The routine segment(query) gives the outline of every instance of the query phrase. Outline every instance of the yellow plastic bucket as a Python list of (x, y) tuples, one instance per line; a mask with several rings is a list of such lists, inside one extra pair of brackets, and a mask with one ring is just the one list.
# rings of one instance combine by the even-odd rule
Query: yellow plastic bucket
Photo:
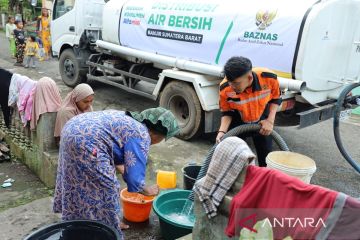
[(276, 169), (285, 173), (289, 175), (300, 179), (306, 183), (310, 183), (311, 179), (313, 175), (316, 171), (316, 164), (314, 160), (304, 155), (298, 153), (281, 151), (275, 151), (270, 153), (269, 153), (266, 159), (268, 169), (269, 168)]
[(176, 188), (176, 184), (177, 180), (176, 172), (172, 171), (167, 171), (159, 170), (157, 173), (157, 185), (162, 189), (171, 189)]

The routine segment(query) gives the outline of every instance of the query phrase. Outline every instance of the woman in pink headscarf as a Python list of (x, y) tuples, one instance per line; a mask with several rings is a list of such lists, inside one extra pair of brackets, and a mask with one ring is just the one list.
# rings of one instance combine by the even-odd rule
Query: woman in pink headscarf
[(39, 119), (42, 114), (50, 112), (56, 112), (60, 109), (62, 100), (60, 94), (59, 90), (54, 80), (48, 77), (43, 77), (37, 82), (35, 90), (33, 97), (32, 114), (30, 125), (31, 129), (35, 129), (37, 125)]
[(92, 103), (94, 99), (94, 92), (92, 88), (88, 84), (82, 83), (75, 87), (73, 91), (68, 94), (63, 103), (57, 114), (57, 117), (55, 126), (54, 137), (61, 137), (61, 133), (62, 129), (67, 122), (69, 120), (73, 117), (80, 114), (87, 112), (92, 112)]

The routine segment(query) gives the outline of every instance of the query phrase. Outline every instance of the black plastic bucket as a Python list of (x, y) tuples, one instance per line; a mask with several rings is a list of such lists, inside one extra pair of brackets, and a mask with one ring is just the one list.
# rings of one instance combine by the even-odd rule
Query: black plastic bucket
[(96, 221), (84, 220), (75, 220), (73, 221), (66, 221), (47, 226), (40, 229), (26, 237), (24, 240), (118, 240), (122, 239), (119, 233), (114, 228), (104, 224)]
[(195, 165), (189, 165), (182, 168), (183, 176), (183, 188), (186, 190), (192, 190), (193, 187), (199, 173), (201, 168), (201, 166)]

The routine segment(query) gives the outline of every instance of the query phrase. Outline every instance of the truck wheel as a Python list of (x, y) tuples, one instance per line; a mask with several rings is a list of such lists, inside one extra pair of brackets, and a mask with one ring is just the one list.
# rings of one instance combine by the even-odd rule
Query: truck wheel
[(195, 136), (199, 131), (201, 126), (202, 118), (202, 110), (200, 102), (193, 88), (188, 84), (181, 82), (174, 81), (167, 84), (164, 89), (160, 97), (160, 106), (165, 108), (171, 110), (177, 119), (181, 130), (177, 137), (181, 139), (186, 140), (190, 139)]
[(85, 81), (86, 77), (84, 73), (80, 68), (78, 60), (76, 58), (74, 51), (71, 49), (65, 49), (61, 54), (59, 60), (59, 64), (60, 74), (64, 83), (68, 86), (70, 87), (74, 87), (79, 84)]

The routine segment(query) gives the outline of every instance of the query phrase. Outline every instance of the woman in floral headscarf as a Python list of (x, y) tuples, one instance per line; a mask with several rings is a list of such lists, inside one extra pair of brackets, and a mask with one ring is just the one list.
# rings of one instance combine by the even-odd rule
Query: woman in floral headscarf
[(62, 220), (86, 219), (99, 221), (114, 227), (122, 234), (121, 230), (119, 194), (120, 184), (116, 176), (116, 168), (122, 173), (129, 192), (137, 192), (147, 195), (158, 195), (159, 189), (157, 185), (149, 186), (145, 184), (145, 176), (147, 160), (150, 145), (156, 144), (177, 134), (179, 129), (176, 119), (170, 111), (163, 108), (152, 108), (139, 113), (110, 110), (85, 113), (72, 118), (63, 128), (60, 145), (60, 151), (54, 200), (54, 211), (62, 214)]

